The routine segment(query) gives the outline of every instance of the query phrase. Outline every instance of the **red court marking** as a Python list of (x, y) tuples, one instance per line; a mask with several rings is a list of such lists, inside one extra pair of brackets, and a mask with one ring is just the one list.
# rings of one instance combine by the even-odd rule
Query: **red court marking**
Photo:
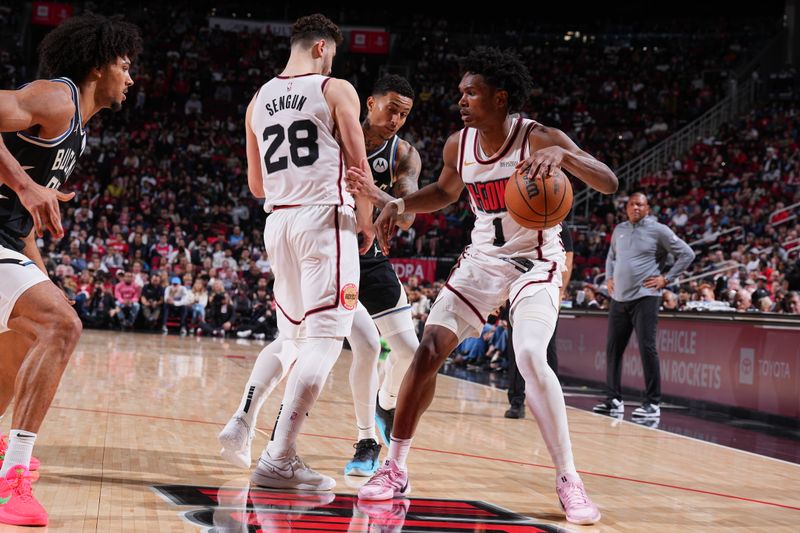
[[(661, 487), (737, 500), (799, 511), (799, 507), (716, 492), (658, 482), (579, 470), (583, 474), (641, 484)], [(84, 412), (136, 417), (149, 419), (203, 424), (221, 427), (225, 423), (214, 421), (208, 421), (160, 416), (136, 413), (129, 413), (116, 411), (57, 406), (51, 406), (51, 408)], [(415, 450), (491, 461), (554, 470), (553, 466), (501, 458), (478, 455), (452, 451), (418, 447), (413, 447)], [(299, 433), (304, 436), (352, 442), (352, 438), (306, 433)]]

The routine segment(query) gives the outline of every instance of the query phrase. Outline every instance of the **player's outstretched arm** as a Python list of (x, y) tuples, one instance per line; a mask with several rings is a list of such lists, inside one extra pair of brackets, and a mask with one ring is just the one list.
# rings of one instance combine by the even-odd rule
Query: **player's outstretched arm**
[(388, 203), (381, 212), (375, 223), (376, 236), (384, 254), (388, 256), (391, 233), (398, 224), (399, 217), (405, 213), (433, 212), (443, 208), (458, 200), (464, 187), (464, 183), (457, 169), (459, 133), (455, 133), (448, 138), (443, 149), (443, 167), (438, 180), (407, 196)]
[(246, 112), (245, 123), (247, 167), (247, 173), (248, 185), (251, 192), (256, 198), (265, 198), (262, 169), (261, 166), (261, 157), (259, 151), (257, 139), (252, 128), (252, 116), (256, 98), (255, 95), (249, 104)]
[[(24, 88), (16, 91), (0, 91), (0, 131), (4, 132), (28, 130), (36, 125), (43, 131), (62, 133), (68, 128), (75, 111), (69, 88), (63, 83), (42, 80), (32, 83)], [(22, 204), (32, 216), (36, 235), (42, 236), (46, 228), (57, 238), (63, 237), (63, 230), (61, 225), (59, 201), (68, 201), (74, 197), (74, 193), (65, 194), (53, 189), (49, 189), (34, 182), (8, 150), (0, 137), (0, 182), (6, 185), (16, 193)]]
[(609, 167), (581, 149), (563, 132), (557, 128), (538, 126), (531, 131), (529, 138), (529, 144), (531, 148), (531, 156), (520, 162), (517, 166), (518, 171), (529, 173), (533, 177), (540, 175), (546, 177), (550, 176), (554, 168), (562, 167), (594, 189), (605, 194), (611, 194), (617, 191), (618, 185), (618, 179)]

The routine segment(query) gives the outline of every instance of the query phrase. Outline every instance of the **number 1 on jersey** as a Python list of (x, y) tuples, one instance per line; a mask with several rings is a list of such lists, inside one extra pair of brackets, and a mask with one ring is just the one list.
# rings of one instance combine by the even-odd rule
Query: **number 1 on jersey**
[(493, 223), (495, 230), (495, 239), (492, 245), (500, 247), (504, 245), (506, 241), (504, 236), (502, 224), (502, 219), (498, 217), (493, 219)]

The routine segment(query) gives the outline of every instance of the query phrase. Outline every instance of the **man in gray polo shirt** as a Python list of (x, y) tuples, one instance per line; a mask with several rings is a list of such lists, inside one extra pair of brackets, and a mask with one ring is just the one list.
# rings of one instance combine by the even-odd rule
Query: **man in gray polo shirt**
[[(609, 313), (607, 349), (607, 399), (593, 408), (595, 412), (624, 415), (624, 404), (622, 400), (621, 382), (623, 354), (634, 329), (637, 335), (646, 387), (646, 401), (632, 413), (636, 418), (656, 418), (660, 416), (660, 371), (658, 354), (656, 348), (656, 329), (662, 290), (692, 263), (695, 255), (691, 248), (669, 228), (649, 216), (650, 209), (647, 198), (642, 192), (631, 194), (626, 207), (628, 221), (620, 224), (614, 230), (606, 263), (606, 275), (609, 293), (612, 298)], [(666, 274), (661, 274), (661, 265), (669, 253), (676, 258), (672, 267)]]

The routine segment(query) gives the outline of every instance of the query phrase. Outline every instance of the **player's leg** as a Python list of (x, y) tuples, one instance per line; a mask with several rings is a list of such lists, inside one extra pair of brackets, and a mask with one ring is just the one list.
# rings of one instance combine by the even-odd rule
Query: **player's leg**
[(563, 392), (558, 379), (547, 361), (547, 345), (553, 334), (558, 316), (557, 299), (557, 287), (547, 284), (524, 296), (516, 302), (511, 311), (511, 315), (514, 325), (514, 343), (518, 368), (526, 383), (526, 398), (528, 406), (534, 415), (543, 438), (556, 468), (557, 480), (557, 492), (569, 522), (583, 524), (595, 523), (600, 517), (600, 512), (587, 496), (582, 482), (575, 469)]
[[(267, 239), (277, 238), (285, 241), (284, 247), (292, 247), (297, 275), (295, 290), (300, 298), (302, 313), (298, 316), (286, 315), (286, 319), (295, 324), (303, 323), (304, 337), (298, 337), (298, 329), (291, 333), (298, 343), (298, 353), (294, 368), (289, 375), (282, 405), (273, 433), (272, 439), (262, 454), (251, 478), (254, 483), (271, 488), (287, 488), (303, 490), (329, 490), (335, 486), (334, 479), (309, 468), (296, 454), (296, 439), (332, 368), (340, 354), (344, 337), (350, 334), (355, 309), (357, 305), (359, 272), (355, 217), (350, 208), (325, 206), (309, 206), (292, 210), (283, 220), (288, 229)], [(276, 301), (283, 306), (289, 305), (288, 301), (280, 302), (287, 290), (281, 289), (284, 294), (278, 295), (278, 272), (276, 271)], [(272, 248), (267, 246), (269, 257), (277, 257)], [(281, 321), (281, 330), (286, 329), (286, 321)], [(267, 219), (267, 226), (276, 214)], [(330, 217), (330, 224), (325, 224), (326, 217)]]
[(298, 355), (294, 368), (289, 375), (281, 407), (271, 441), (260, 457), (257, 467), (251, 478), (254, 483), (264, 487), (306, 490), (330, 490), (336, 485), (334, 480), (307, 467), (296, 454), (296, 441), (308, 414), (311, 410), (329, 374), (340, 354), (344, 337), (315, 337), (298, 339)]
[(391, 349), (384, 366), (384, 376), (379, 389), (376, 410), (376, 421), (378, 425), (378, 429), (384, 441), (388, 446), (392, 429), (397, 399), (402, 382), (419, 344), (405, 291), (393, 270), (390, 274), (393, 286), (398, 294), (397, 301), (392, 308), (375, 313), (373, 317), (379, 330)]
[(438, 370), (459, 342), (459, 338), (452, 330), (440, 325), (426, 325), (421, 342), (400, 387), (388, 455), (384, 464), (370, 480), (359, 491), (359, 498), (367, 500), (384, 500), (407, 494), (409, 490), (408, 476), (406, 470), (406, 463), (414, 433), (422, 415), (431, 404), (434, 396)]
[(516, 353), (515, 353), (513, 340), (514, 336), (514, 328), (509, 325), (509, 336), (506, 348), (506, 355), (508, 362), (508, 367), (507, 372), (509, 384), (507, 394), (510, 406), (508, 410), (504, 413), (505, 418), (519, 419), (525, 417), (525, 382), (521, 375), (517, 366)]
[(378, 461), (380, 450), (375, 429), (375, 420), (376, 398), (378, 387), (378, 378), (377, 365), (380, 353), (380, 340), (377, 328), (365, 307), (360, 302), (354, 314), (352, 329), (348, 338), (353, 354), (349, 377), (357, 424), (357, 439), (354, 456), (346, 465), (344, 471), (345, 475), (371, 476), (379, 466)]
[(13, 398), (16, 376), (25, 356), (33, 344), (32, 340), (17, 332), (11, 331), (6, 331), (0, 335), (0, 346), (2, 346), (2, 351), (0, 351), (0, 384), (0, 418), (4, 415)]
[[(21, 269), (12, 273), (12, 278), (19, 273), (18, 279), (3, 278), (0, 290), (0, 329), (14, 331), (30, 340), (31, 345), (18, 369), (3, 367), (0, 371), (8, 381), (10, 375), (16, 372), (14, 392), (15, 403), (8, 446), (0, 472), (0, 492), (10, 499), (0, 507), (0, 523), (23, 525), (47, 525), (48, 515), (30, 491), (30, 481), (28, 474), (35, 439), (58, 387), (62, 374), (79, 339), (82, 327), (79, 319), (60, 290), (34, 265), (8, 264), (9, 269)], [(10, 291), (7, 283), (16, 283), (17, 291)]]
[[(453, 269), (446, 288), (440, 294), (432, 308), (425, 326), (420, 344), (404, 377), (400, 388), (387, 460), (371, 479), (359, 491), (359, 498), (367, 500), (384, 500), (409, 493), (408, 475), (406, 471), (406, 461), (411, 445), (412, 438), (422, 415), (432, 402), (435, 393), (436, 377), (439, 369), (446, 359), (463, 339), (478, 334), (487, 316), (507, 299), (509, 282), (507, 264), (495, 259), (465, 254)], [(475, 283), (476, 278), (483, 281), (480, 285)]]
[[(0, 366), (4, 369), (0, 374), (0, 420), (2, 420), (13, 398), (15, 382), (18, 371), (27, 353), (32, 346), (33, 341), (16, 332), (8, 331), (0, 335), (0, 344), (3, 348), (0, 354)], [(0, 435), (0, 469), (4, 461), (7, 445), (7, 437)], [(31, 456), (29, 467), (30, 472), (38, 470), (40, 465), (39, 461), (36, 457)]]
[(287, 374), (297, 355), (297, 347), (295, 342), (279, 336), (261, 351), (252, 370), (237, 410), (217, 437), (222, 447), (221, 456), (236, 467), (249, 468), (251, 463), (251, 446), (255, 431), (258, 415), (265, 401)]

